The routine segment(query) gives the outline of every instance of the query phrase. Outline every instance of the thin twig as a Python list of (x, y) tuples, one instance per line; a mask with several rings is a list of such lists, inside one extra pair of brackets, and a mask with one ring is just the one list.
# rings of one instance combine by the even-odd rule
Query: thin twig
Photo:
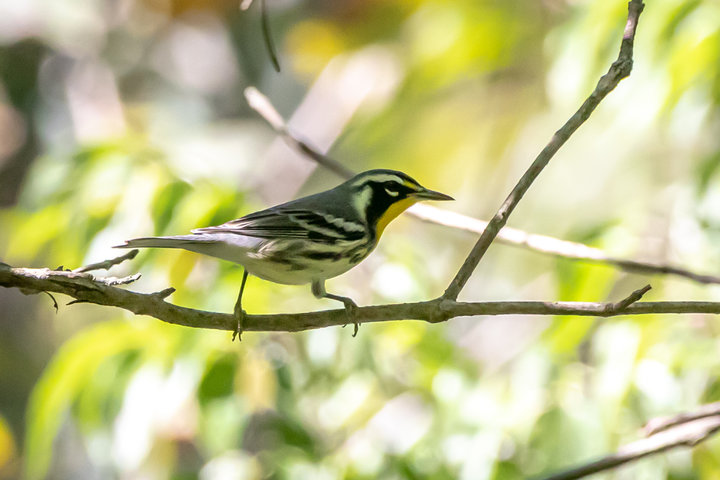
[(631, 0), (628, 6), (628, 18), (618, 58), (611, 66), (608, 72), (599, 81), (595, 89), (578, 110), (553, 136), (551, 140), (536, 158), (521, 178), (493, 217), (444, 293), (443, 298), (455, 300), (482, 258), (515, 208), (534, 181), (560, 148), (570, 137), (589, 117), (602, 100), (614, 89), (621, 80), (630, 74), (632, 66), (633, 43), (639, 16), (644, 6), (641, 0)]
[[(139, 251), (138, 249), (134, 249), (129, 251), (125, 254), (111, 259), (87, 265), (73, 270), (74, 273), (81, 273), (105, 269), (103, 270), (108, 270), (112, 267), (121, 263), (127, 260), (130, 260), (135, 258)], [(61, 266), (58, 270), (62, 270)]]
[(69, 306), (82, 303), (91, 303), (86, 300), (82, 300), (76, 299), (77, 300), (73, 300), (67, 303), (66, 306)]
[(261, 25), (264, 42), (265, 44), (273, 66), (276, 72), (280, 72), (281, 70), (279, 61), (270, 29), (269, 21), (269, 17), (266, 6), (266, 0), (260, 0), (261, 14)]
[(56, 299), (55, 298), (52, 294), (46, 291), (43, 293), (46, 293), (51, 299), (53, 303), (53, 307), (54, 307), (56, 313), (60, 312), (59, 311), (59, 306)]
[[(597, 248), (578, 243), (538, 234), (530, 233), (517, 229), (505, 226), (499, 232), (497, 241), (509, 245), (525, 248), (538, 253), (551, 255), (572, 260), (576, 260), (590, 263), (612, 265), (630, 273), (645, 274), (659, 274), (680, 276), (699, 283), (708, 284), (720, 284), (720, 277), (694, 272), (684, 268), (668, 264), (647, 262), (616, 257), (612, 256)], [(487, 226), (488, 222), (436, 207), (431, 205), (418, 204), (409, 209), (408, 213), (422, 220), (478, 234), (482, 233)]]
[(162, 290), (154, 293), (152, 295), (162, 300), (164, 300), (165, 299), (176, 291), (176, 289), (172, 287), (168, 287), (168, 288)]
[(639, 301), (652, 287), (648, 283), (648, 285), (634, 291), (629, 296), (622, 300), (613, 304), (608, 304), (607, 309), (608, 313), (613, 314), (617, 314), (621, 312), (626, 310), (630, 305)]
[[(531, 233), (505, 226), (499, 232), (497, 240), (504, 244), (526, 248), (539, 253), (597, 264), (609, 264), (631, 273), (648, 274), (663, 274), (679, 276), (704, 284), (720, 284), (720, 277), (697, 273), (678, 266), (633, 260), (614, 257), (599, 249), (579, 243), (563, 240), (548, 236)], [(302, 140), (295, 134), (290, 132), (287, 123), (266, 96), (253, 87), (249, 87), (243, 92), (248, 103), (290, 147), (303, 154), (323, 167), (346, 179), (354, 176), (355, 172), (336, 160), (322, 153), (307, 142)], [(407, 213), (424, 221), (479, 234), (483, 233), (488, 225), (487, 221), (478, 219), (429, 205), (416, 204)]]
[(113, 286), (124, 285), (132, 283), (141, 278), (141, 273), (137, 273), (132, 275), (124, 277), (106, 277), (99, 279), (95, 278), (96, 281), (101, 281), (105, 285), (109, 286)]
[(698, 419), (717, 416), (720, 417), (720, 402), (716, 402), (709, 404), (703, 405), (696, 410), (691, 412), (684, 412), (676, 415), (665, 417), (658, 417), (650, 420), (644, 428), (645, 435), (649, 436), (668, 429), (675, 426), (693, 421)]
[(267, 97), (260, 92), (254, 87), (247, 87), (244, 91), (244, 95), (249, 106), (258, 113), (287, 144), (313, 160), (320, 165), (346, 179), (354, 176), (355, 172), (336, 161), (328, 157), (298, 138), (296, 135), (290, 133), (286, 122)]
[[(261, 18), (261, 25), (263, 40), (275, 71), (279, 73), (281, 70), (276, 50), (270, 29), (269, 18), (266, 7), (266, 0), (260, 0)], [(254, 0), (241, 0), (238, 8), (242, 11), (248, 10), (252, 4)]]
[(691, 422), (684, 423), (655, 434), (649, 437), (621, 447), (616, 453), (578, 467), (551, 475), (543, 478), (543, 480), (573, 480), (616, 468), (621, 465), (674, 448), (682, 446), (692, 447), (714, 435), (720, 428), (720, 417), (715, 416), (697, 419)]

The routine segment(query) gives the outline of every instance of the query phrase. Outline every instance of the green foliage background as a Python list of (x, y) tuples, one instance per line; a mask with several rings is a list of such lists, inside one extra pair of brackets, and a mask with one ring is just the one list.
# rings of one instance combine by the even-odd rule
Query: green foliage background
[[(330, 173), (318, 171), (305, 181), (312, 164), (284, 153), (269, 159), (275, 136), (245, 104), (241, 92), (251, 84), (261, 89), (288, 118), (301, 103), (314, 112), (292, 128), (312, 142), (337, 125), (330, 154), (356, 170), (381, 167), (405, 170), (427, 186), (456, 196), (453, 211), (488, 219), (535, 154), (581, 102), (616, 55), (626, 15), (626, 1), (449, 0), (267, 1), (283, 72), (273, 72), (262, 42), (258, 4), (241, 13), (235, 0), (0, 1), (0, 260), (15, 266), (76, 266), (115, 255), (110, 246), (137, 235), (178, 233), (228, 220), (276, 202), (335, 184)], [(357, 339), (338, 327), (296, 334), (246, 334), (241, 345), (230, 343), (230, 333), (186, 329), (92, 305), (63, 305), (55, 315), (50, 298), (0, 290), (0, 478), (295, 479), (522, 479), (590, 460), (638, 437), (638, 429), (652, 416), (672, 413), (720, 398), (717, 318), (697, 315), (604, 319), (503, 317), (456, 319), (444, 325), (400, 322), (362, 326)], [(514, 227), (598, 246), (616, 255), (678, 264), (710, 273), (720, 270), (718, 167), (720, 163), (720, 4), (714, 1), (650, 0), (640, 22), (634, 70), (556, 157), (510, 220)], [(654, 287), (648, 299), (720, 299), (719, 289), (672, 278), (648, 278), (495, 245), (463, 293), (464, 299), (616, 300), (649, 280)], [(470, 235), (402, 218), (390, 227), (377, 251), (363, 265), (328, 285), (364, 304), (427, 299), (440, 294), (475, 241)], [(111, 273), (143, 272), (133, 289), (150, 292), (174, 285), (173, 303), (217, 311), (231, 311), (241, 276), (238, 267), (185, 252), (149, 250)], [(693, 450), (668, 453), (607, 474), (605, 478), (717, 479), (720, 468), (720, 442), (713, 440)], [(249, 312), (302, 311), (333, 306), (314, 300), (307, 288), (279, 286), (251, 278), (245, 306)], [(323, 75), (331, 75), (317, 98), (306, 95)], [(360, 104), (338, 121), (348, 97)], [(345, 98), (321, 95), (343, 85)]]

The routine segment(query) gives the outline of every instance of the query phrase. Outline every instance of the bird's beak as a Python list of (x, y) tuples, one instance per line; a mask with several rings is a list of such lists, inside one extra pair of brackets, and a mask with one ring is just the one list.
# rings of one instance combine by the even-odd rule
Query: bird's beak
[(421, 200), (446, 201), (453, 200), (455, 199), (448, 195), (435, 191), (427, 189), (424, 189), (417, 192), (413, 195), (416, 199)]

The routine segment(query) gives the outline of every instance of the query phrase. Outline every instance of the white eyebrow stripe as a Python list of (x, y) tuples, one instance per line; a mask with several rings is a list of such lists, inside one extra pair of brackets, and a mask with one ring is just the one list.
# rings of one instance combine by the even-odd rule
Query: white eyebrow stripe
[(396, 182), (401, 181), (401, 183), (405, 183), (400, 178), (395, 175), (387, 174), (377, 174), (375, 175), (363, 177), (359, 179), (352, 185), (357, 186), (367, 183), (368, 181), (379, 182), (394, 181)]

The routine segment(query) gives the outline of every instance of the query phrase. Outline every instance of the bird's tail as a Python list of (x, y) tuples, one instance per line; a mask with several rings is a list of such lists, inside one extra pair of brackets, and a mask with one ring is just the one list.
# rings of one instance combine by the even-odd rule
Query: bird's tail
[(189, 249), (189, 246), (207, 243), (211, 240), (200, 235), (181, 235), (182, 236), (147, 237), (137, 238), (125, 241), (125, 243), (112, 247), (114, 248), (176, 248)]

